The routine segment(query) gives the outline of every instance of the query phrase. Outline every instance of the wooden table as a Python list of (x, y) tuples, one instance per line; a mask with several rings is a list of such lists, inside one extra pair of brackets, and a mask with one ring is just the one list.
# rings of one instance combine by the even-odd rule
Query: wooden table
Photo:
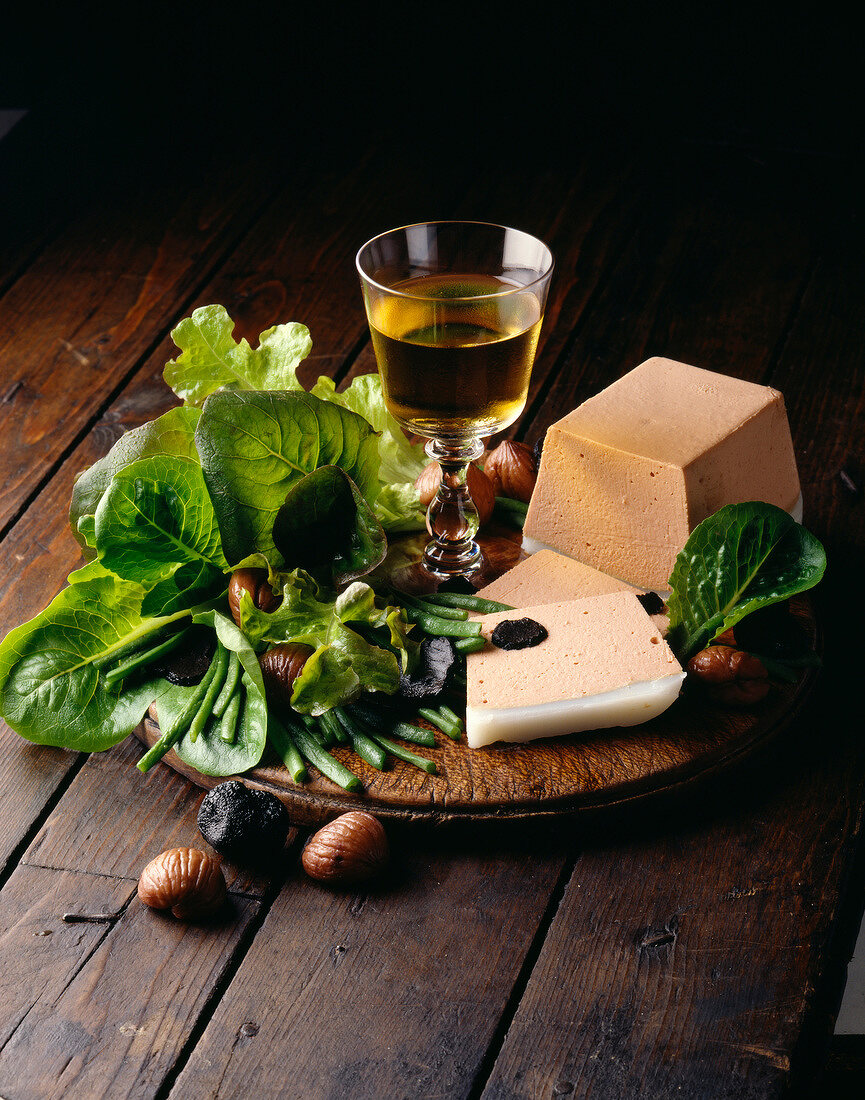
[[(141, 867), (164, 848), (195, 843), (200, 790), (162, 765), (141, 777), (133, 744), (88, 757), (29, 744), (4, 728), (0, 795), (1, 1089), (2, 1097), (485, 1097), (776, 1097), (819, 1080), (862, 903), (862, 811), (865, 776), (860, 652), (841, 643), (844, 628), (858, 630), (864, 541), (865, 318), (860, 182), (842, 158), (691, 143), (650, 149), (599, 141), (540, 149), (529, 164), (510, 155), (427, 156), (407, 143), (332, 147), (324, 136), (299, 152), (252, 141), (190, 155), (139, 146), (97, 161), (69, 139), (53, 176), (50, 124), (36, 112), (0, 145), (0, 520), (3, 632), (42, 609), (80, 559), (65, 518), (73, 478), (126, 431), (175, 403), (161, 379), (173, 325), (198, 305), (221, 301), (250, 340), (275, 321), (302, 320), (315, 339), (303, 379), (327, 373), (341, 382), (374, 366), (352, 257), (374, 232), (425, 217), (469, 217), (518, 225), (550, 243), (558, 263), (528, 404), (515, 434), (531, 443), (562, 413), (650, 355), (660, 354), (778, 387), (786, 397), (804, 491), (806, 523), (826, 545), (830, 566), (814, 601), (825, 634), (826, 670), (800, 719), (758, 757), (676, 801), (656, 801), (582, 824), (391, 833), (396, 858), (391, 878), (371, 892), (336, 893), (306, 879), (298, 866), (299, 834), (281, 866), (262, 871), (228, 865), (232, 912), (214, 927), (180, 923), (143, 908), (134, 896)], [(68, 912), (114, 914), (100, 923), (64, 923)]]

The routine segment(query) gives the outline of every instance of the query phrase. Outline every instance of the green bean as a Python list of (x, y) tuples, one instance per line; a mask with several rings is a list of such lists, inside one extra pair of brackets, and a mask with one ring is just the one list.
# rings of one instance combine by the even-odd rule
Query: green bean
[(428, 747), (435, 747), (436, 742), (434, 732), (427, 728), (412, 725), (406, 722), (401, 721), (396, 723), (388, 732), (392, 735), (406, 741)]
[(155, 764), (181, 739), (196, 715), (216, 671), (216, 659), (214, 658), (204, 676), (191, 694), (181, 712), (169, 726), (162, 731), (162, 735), (137, 763), (136, 767), (145, 774)]
[(298, 716), (308, 732), (312, 736), (324, 747), (332, 743), (328, 736), (323, 729), (318, 720), (306, 715)]
[(435, 763), (428, 759), (420, 756), (398, 745), (394, 742), (380, 735), (375, 735), (374, 740), (395, 757), (419, 768), (429, 774), (436, 774), (437, 770)]
[(139, 637), (118, 646), (93, 658), (92, 663), (93, 667), (100, 669), (119, 660), (124, 660), (128, 657), (137, 653), (141, 650), (142, 643), (146, 645), (163, 636), (166, 630), (173, 623), (165, 623), (144, 637)]
[(429, 747), (435, 747), (435, 737), (433, 731), (423, 727), (415, 726), (397, 719), (392, 715), (386, 715), (357, 703), (348, 709), (351, 717), (361, 724), (362, 728), (373, 738), (381, 729), (388, 735), (398, 737), (403, 740)]
[(229, 662), (229, 651), (219, 642), (214, 663), (215, 671), (210, 683), (199, 708), (189, 727), (188, 735), (191, 742), (195, 742), (213, 713), (214, 703), (224, 684)]
[(362, 789), (362, 783), (358, 777), (323, 749), (304, 727), (298, 726), (291, 728), (290, 732), (301, 754), (324, 775), (345, 789), (351, 791)]
[(104, 679), (104, 685), (107, 689), (131, 673), (153, 662), (164, 655), (171, 652), (181, 644), (188, 632), (188, 627), (159, 644), (147, 650), (135, 653), (106, 673)]
[(231, 697), (228, 705), (220, 717), (219, 738), (228, 745), (234, 743), (241, 706), (242, 696), (242, 690), (238, 689)]
[(288, 729), (271, 714), (268, 714), (268, 736), (277, 752), (285, 764), (295, 783), (302, 783), (307, 781), (308, 773), (297, 747)]
[(222, 717), (234, 694), (242, 669), (238, 655), (234, 652), (230, 652), (229, 664), (224, 685), (214, 704), (213, 712), (216, 717)]
[(438, 617), (464, 621), (468, 617), (468, 612), (461, 608), (437, 606), (428, 601), (428, 597), (412, 596), (393, 589), (394, 598), (405, 608), (410, 608)]
[(485, 648), (486, 644), (486, 639), (482, 636), (468, 638), (459, 638), (454, 643), (455, 648), (460, 653), (468, 653), (477, 652)]
[(346, 746), (349, 742), (348, 736), (332, 711), (327, 711), (319, 717), (319, 722), (328, 732), (333, 742)]
[(451, 708), (444, 704), (440, 704), (439, 709), (439, 713), (462, 731), (463, 725), (463, 721), (461, 717), (454, 712)]
[(439, 592), (423, 597), (426, 601), (435, 605), (462, 608), (472, 612), (489, 613), (515, 609), (509, 605), (488, 599), (476, 595), (460, 593)]
[(385, 770), (386, 764), (386, 755), (380, 746), (373, 741), (351, 718), (342, 708), (335, 708), (333, 712), (351, 740), (354, 751), (373, 767), (381, 771)]
[(416, 609), (410, 608), (405, 611), (407, 618), (421, 627), (427, 634), (451, 637), (474, 637), (480, 635), (481, 629), (481, 623), (474, 621), (453, 621), (430, 615)]
[(419, 708), (418, 714), (424, 718), (441, 731), (454, 740), (458, 740), (460, 736), (461, 724), (456, 724), (445, 716), (443, 712), (444, 707), (437, 711), (431, 708)]

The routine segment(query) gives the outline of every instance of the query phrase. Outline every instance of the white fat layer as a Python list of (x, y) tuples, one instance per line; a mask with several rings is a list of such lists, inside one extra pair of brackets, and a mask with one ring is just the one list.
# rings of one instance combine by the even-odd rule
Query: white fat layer
[(555, 701), (528, 706), (508, 708), (468, 707), (466, 713), (466, 731), (468, 746), (478, 748), (498, 741), (519, 742), (612, 727), (637, 725), (648, 721), (665, 711), (678, 697), (685, 676), (684, 672), (653, 680), (630, 684), (614, 690), (579, 699)]

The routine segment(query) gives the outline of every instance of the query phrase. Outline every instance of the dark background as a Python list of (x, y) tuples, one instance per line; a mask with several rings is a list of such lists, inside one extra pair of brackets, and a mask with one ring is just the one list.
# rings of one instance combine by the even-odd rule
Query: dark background
[(710, 142), (764, 149), (796, 149), (839, 158), (862, 155), (862, 57), (855, 30), (833, 5), (607, 4), (427, 5), (302, 5), (251, 2), (229, 5), (67, 5), (66, 10), (14, 12), (4, 16), (0, 48), (0, 106), (35, 108), (52, 117), (57, 140), (68, 142), (71, 158), (100, 158), (143, 144), (169, 165), (193, 159), (198, 148), (221, 142), (228, 158), (239, 141), (270, 142), (291, 157), (354, 152), (371, 135), (383, 134), (442, 158), (509, 148), (525, 160), (567, 159), (587, 140), (642, 142), (653, 148), (668, 142)]

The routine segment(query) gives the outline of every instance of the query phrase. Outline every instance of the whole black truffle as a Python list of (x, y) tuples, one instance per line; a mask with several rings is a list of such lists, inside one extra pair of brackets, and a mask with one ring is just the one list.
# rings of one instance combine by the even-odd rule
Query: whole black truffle
[(519, 619), (502, 621), (494, 628), (491, 638), (493, 645), (503, 650), (515, 650), (532, 647), (537, 645), (548, 637), (548, 632), (541, 624), (530, 618), (525, 617)]
[(438, 695), (444, 690), (448, 674), (456, 659), (456, 651), (450, 638), (442, 636), (426, 637), (421, 644), (417, 668), (409, 675), (401, 675), (398, 694), (404, 699), (415, 700), (428, 699)]
[(239, 781), (231, 780), (217, 786), (205, 796), (199, 809), (197, 822), (200, 833), (209, 844), (219, 852), (239, 860), (255, 861), (263, 855), (273, 854), (283, 847), (290, 825), (288, 814), (282, 803), (271, 793), (249, 788)]

